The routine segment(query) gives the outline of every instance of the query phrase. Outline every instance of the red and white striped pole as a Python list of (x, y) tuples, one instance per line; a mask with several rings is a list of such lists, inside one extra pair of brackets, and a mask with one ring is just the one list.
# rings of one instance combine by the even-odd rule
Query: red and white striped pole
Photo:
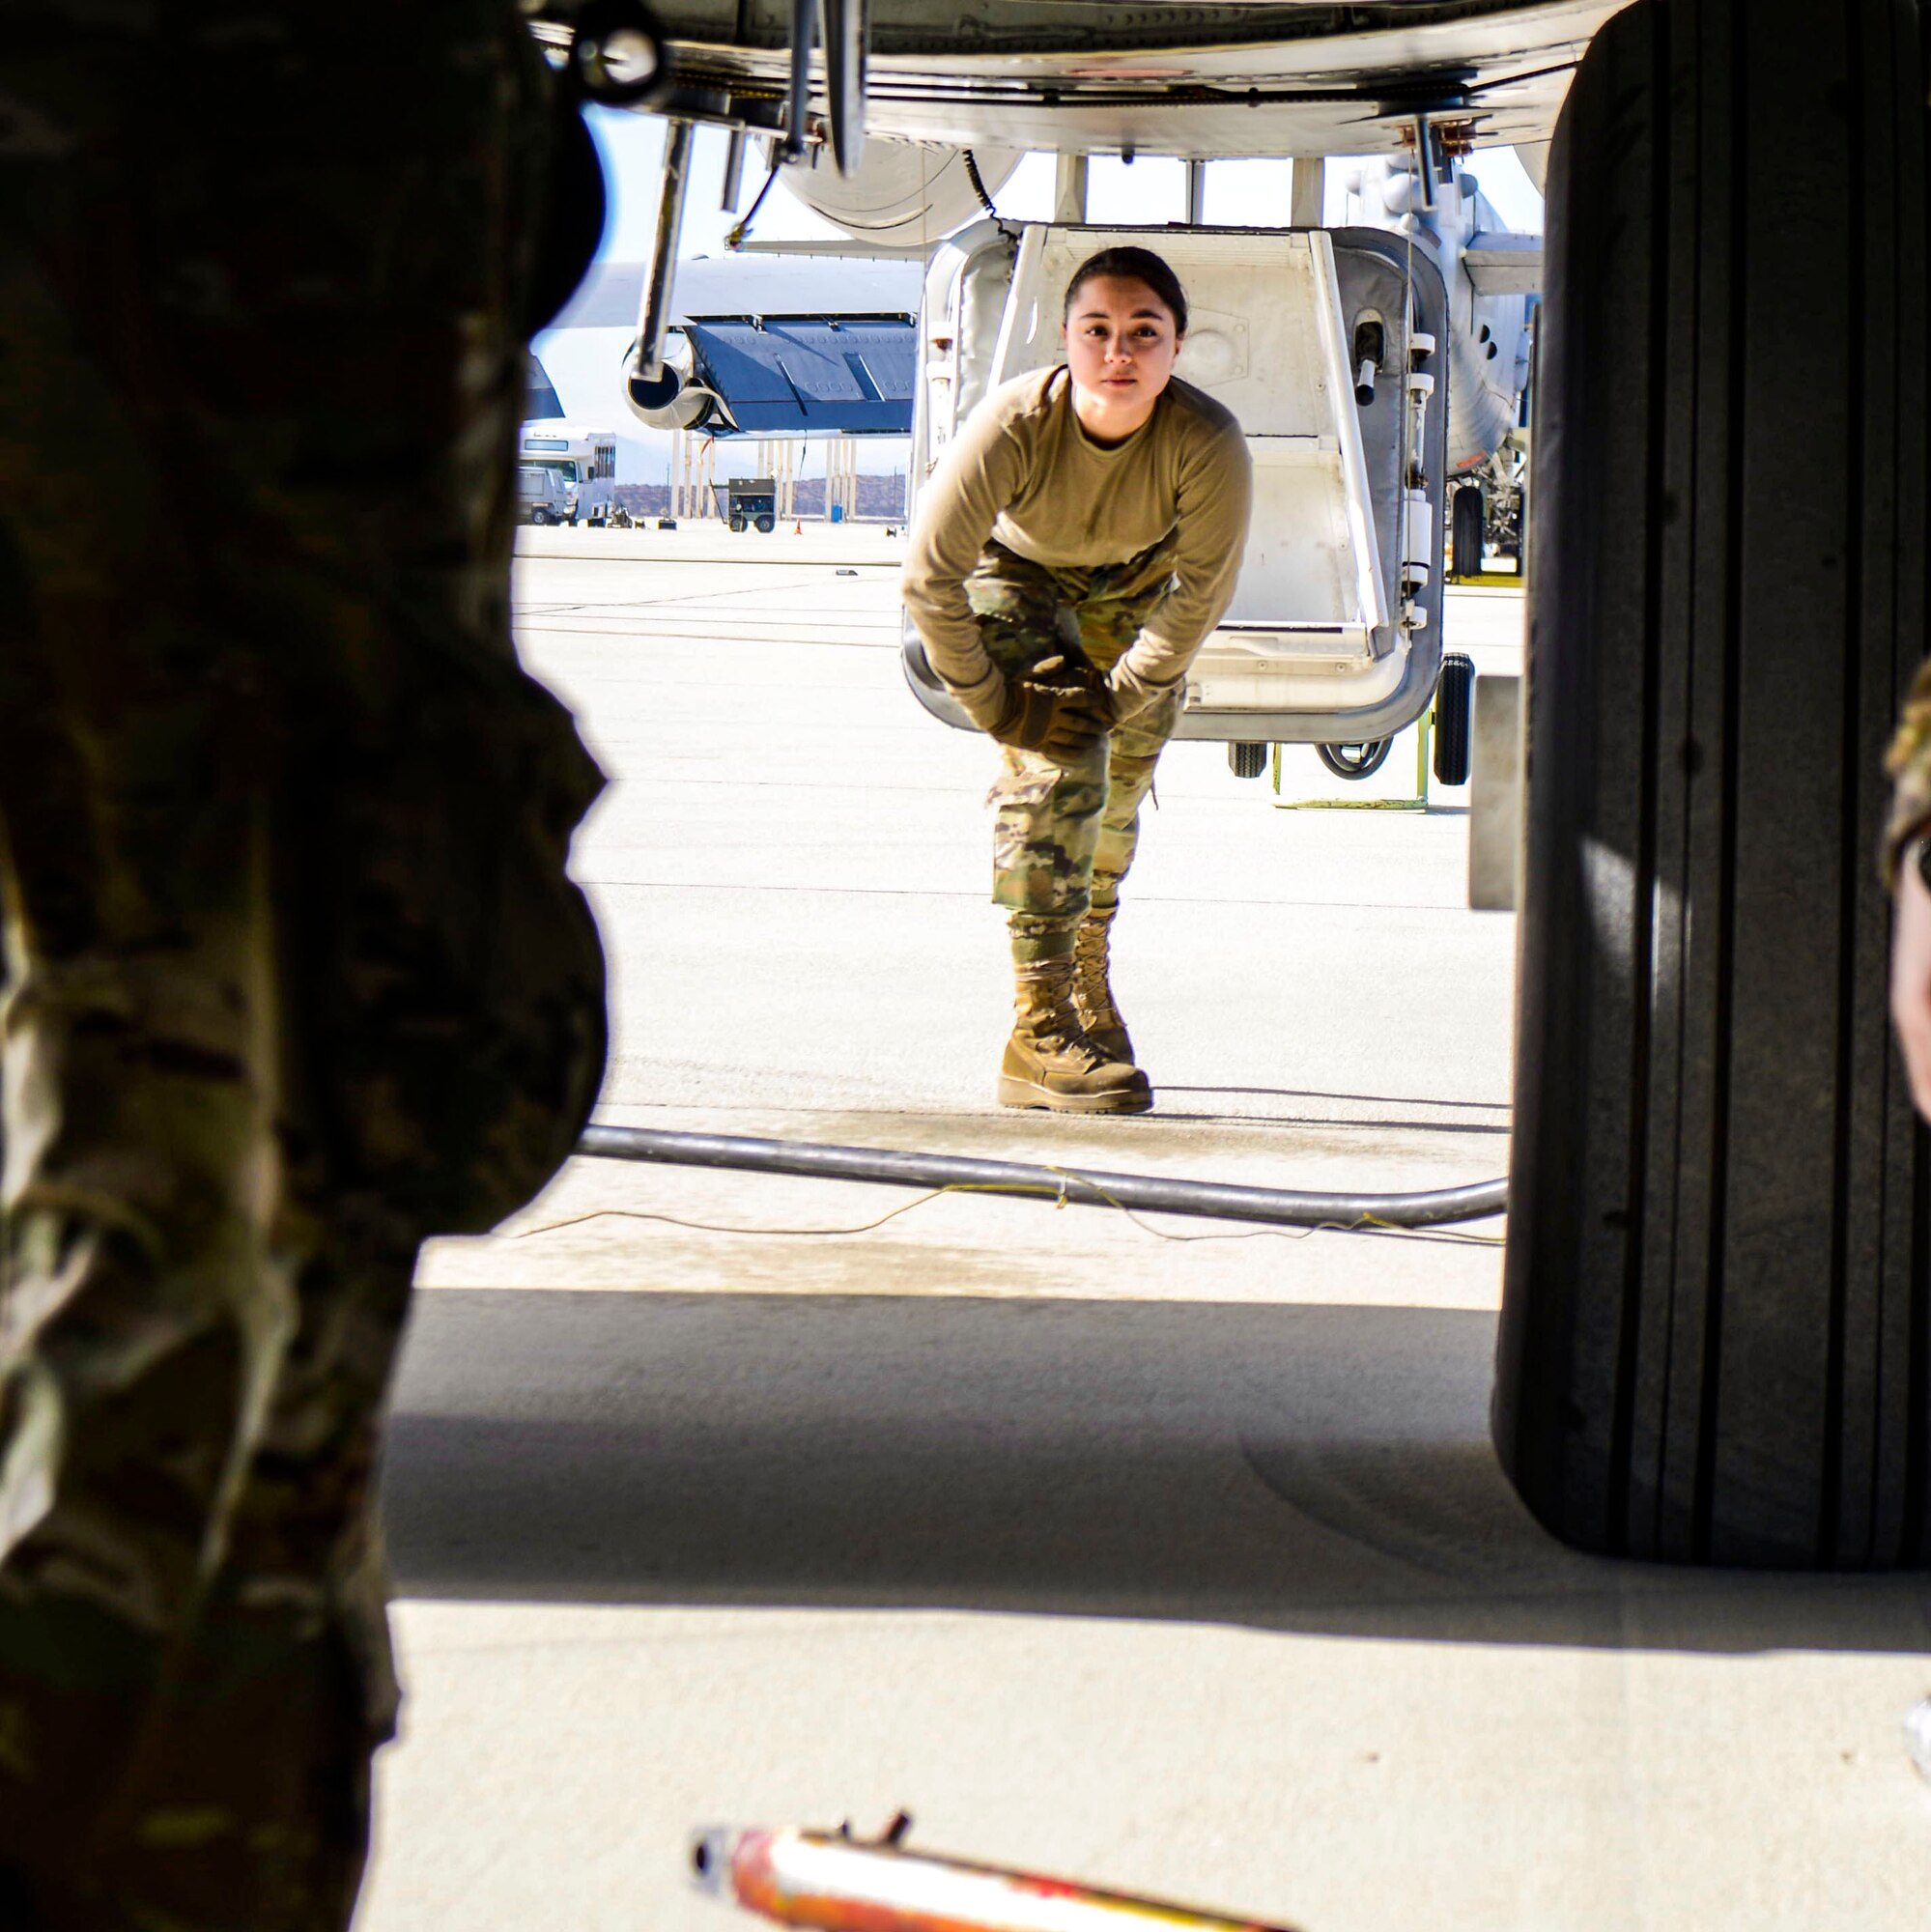
[(690, 1856), (696, 1885), (781, 1924), (828, 1932), (1292, 1932), (1151, 1899), (1095, 1889), (1054, 1878), (910, 1852), (902, 1847), (903, 1819), (876, 1842), (797, 1829), (704, 1830), (694, 1835)]

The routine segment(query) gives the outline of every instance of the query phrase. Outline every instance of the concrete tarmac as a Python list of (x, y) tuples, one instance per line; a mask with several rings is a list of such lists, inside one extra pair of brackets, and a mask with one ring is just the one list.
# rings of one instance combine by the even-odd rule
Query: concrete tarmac
[[(976, 1197), (579, 1161), (505, 1230), (426, 1254), (385, 1484), (408, 1702), (402, 1745), (385, 1753), (363, 1932), (725, 1931), (738, 1917), (685, 1889), (683, 1834), (702, 1822), (876, 1825), (907, 1807), (916, 1843), (1331, 1932), (1920, 1928), (1931, 1915), (1931, 1796), (1907, 1763), (1898, 1721), (1931, 1684), (1925, 1578), (1792, 1578), (1664, 1571), (1577, 1557), (1540, 1533), (1498, 1475), (1485, 1431), (1500, 1265), (1494, 1225), (1428, 1236), (1280, 1234)], [(666, 533), (542, 532), (525, 545), (517, 588), (525, 658), (575, 703), (613, 781), (576, 853), (612, 954), (615, 1050), (599, 1118), (1320, 1187), (1454, 1185), (1506, 1169), (1514, 921), (1462, 908), (1465, 820), (1453, 794), (1423, 813), (1284, 810), (1207, 745), (1170, 750), (1121, 923), (1122, 997), (1160, 1102), (1144, 1120), (1073, 1122), (1000, 1111), (988, 1097), (1008, 1008), (1001, 926), (985, 898), (987, 747), (924, 717), (898, 673), (892, 541), (872, 529), (733, 539), (714, 526)], [(1519, 598), (1452, 592), (1447, 642), (1503, 669), (1519, 650)], [(1289, 795), (1341, 790), (1299, 753), (1283, 775)]]

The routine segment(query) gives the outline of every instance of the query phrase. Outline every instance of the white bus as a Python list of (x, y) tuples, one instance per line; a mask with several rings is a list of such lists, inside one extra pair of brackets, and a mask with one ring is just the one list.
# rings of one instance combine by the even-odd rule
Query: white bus
[(519, 440), (519, 468), (538, 466), (551, 471), (580, 511), (610, 500), (616, 469), (616, 439), (613, 431), (565, 419), (545, 419), (524, 423)]

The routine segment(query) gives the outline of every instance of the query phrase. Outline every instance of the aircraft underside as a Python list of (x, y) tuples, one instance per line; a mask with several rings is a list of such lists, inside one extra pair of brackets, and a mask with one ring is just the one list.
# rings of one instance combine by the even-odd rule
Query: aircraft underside
[[(866, 127), (884, 137), (1062, 151), (1242, 156), (1379, 152), (1412, 145), (1415, 113), (1446, 123), (1454, 139), (1486, 144), (1547, 141), (1576, 62), (1613, 6), (1595, 0), (1538, 5), (1237, 5), (1106, 7), (1055, 0), (986, 0), (969, 9), (880, 0), (870, 8)], [(734, 0), (692, 0), (657, 9), (670, 50), (676, 94), (665, 110), (775, 127), (788, 86), (793, 8), (785, 3), (739, 7)]]

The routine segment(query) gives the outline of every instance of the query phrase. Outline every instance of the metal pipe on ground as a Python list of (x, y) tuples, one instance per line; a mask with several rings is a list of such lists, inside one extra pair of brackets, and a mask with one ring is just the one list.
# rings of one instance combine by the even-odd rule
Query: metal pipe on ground
[(1497, 1215), (1507, 1210), (1507, 1178), (1447, 1189), (1395, 1194), (1296, 1191), (908, 1151), (593, 1124), (582, 1135), (576, 1151), (596, 1158), (707, 1167), (923, 1188), (1004, 1193), (1054, 1202), (1280, 1226), (1427, 1228)]
[(780, 1924), (814, 1928), (816, 1932), (1287, 1932), (1247, 1918), (1235, 1919), (1144, 1896), (1094, 1889), (1057, 1878), (909, 1851), (901, 1843), (912, 1820), (902, 1811), (878, 1841), (814, 1831), (710, 1828), (693, 1834), (690, 1868), (696, 1889)]

